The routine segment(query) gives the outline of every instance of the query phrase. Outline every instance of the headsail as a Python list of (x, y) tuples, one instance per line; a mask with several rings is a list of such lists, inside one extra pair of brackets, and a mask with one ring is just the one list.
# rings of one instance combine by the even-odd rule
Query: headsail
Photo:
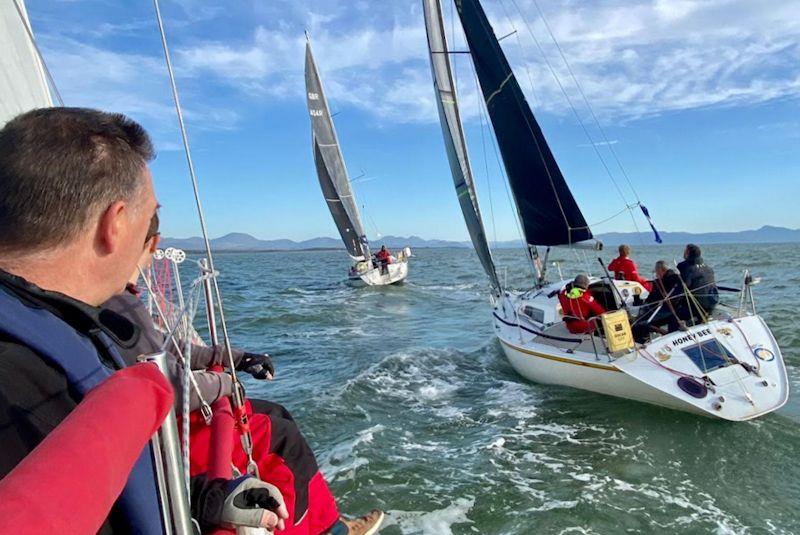
[(32, 33), (23, 0), (7, 0), (0, 3), (0, 127), (17, 115), (35, 108), (48, 107), (53, 105), (44, 69), (31, 38)]
[(343, 241), (350, 255), (356, 258), (368, 256), (365, 234), (340, 148), (319, 74), (313, 56), (310, 43), (306, 43), (305, 77), (308, 107), (312, 125), (312, 142), (317, 173), (322, 191)]
[(458, 198), (472, 243), (493, 287), (500, 288), (499, 282), (482, 221), (458, 105), (456, 89), (450, 63), (441, 7), (441, 0), (423, 0), (423, 7), (428, 38), (428, 44), (437, 105), (449, 162)]
[(561, 172), (478, 0), (455, 0), (456, 5), (500, 150), (506, 171), (518, 208), (527, 243), (531, 245), (553, 246), (570, 244), (591, 239), (592, 234)]

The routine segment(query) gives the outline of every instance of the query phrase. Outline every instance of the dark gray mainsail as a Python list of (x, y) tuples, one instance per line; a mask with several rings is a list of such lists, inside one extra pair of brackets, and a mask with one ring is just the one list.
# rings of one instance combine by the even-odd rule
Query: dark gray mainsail
[(440, 0), (423, 0), (423, 8), (428, 39), (428, 44), (437, 105), (450, 167), (460, 205), (472, 243), (493, 287), (499, 289), (500, 285), (482, 221), (458, 105), (457, 94), (450, 62)]
[(306, 42), (305, 77), (307, 102), (312, 125), (312, 145), (317, 174), (323, 194), (344, 243), (350, 255), (355, 258), (367, 257), (369, 253), (364, 230), (341, 151), (312, 51), (310, 42)]
[(566, 182), (518, 83), (489, 22), (478, 0), (454, 0), (502, 157), (510, 185), (516, 201), (527, 244), (548, 246), (569, 245), (592, 239), (592, 234)]

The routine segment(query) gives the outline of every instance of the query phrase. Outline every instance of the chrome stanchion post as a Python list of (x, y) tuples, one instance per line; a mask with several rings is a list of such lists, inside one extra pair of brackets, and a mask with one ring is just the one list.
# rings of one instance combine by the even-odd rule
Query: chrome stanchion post
[[(173, 407), (167, 415), (163, 423), (151, 440), (159, 494), (167, 535), (194, 535), (188, 491), (185, 485), (183, 474), (184, 464), (182, 460), (180, 443), (175, 412)], [(167, 365), (167, 353), (163, 352), (140, 356), (138, 361), (155, 363), (163, 374), (170, 380), (170, 375)]]

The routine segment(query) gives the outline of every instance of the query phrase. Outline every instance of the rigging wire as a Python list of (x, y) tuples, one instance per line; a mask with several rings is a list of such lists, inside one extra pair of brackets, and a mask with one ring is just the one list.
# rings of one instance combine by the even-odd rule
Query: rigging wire
[(39, 48), (29, 23), (20, 5), (18, 0), (13, 0), (16, 10), (29, 39), (36, 53), (38, 59), (42, 66), (50, 86), (54, 92), (60, 108), (64, 106), (63, 100), (53, 77), (49, 69)]
[(190, 176), (201, 229), (202, 236), (204, 241), (208, 271), (212, 274), (211, 279), (218, 310), (220, 323), (222, 329), (224, 345), (228, 360), (231, 375), (234, 411), (237, 417), (237, 424), (241, 433), (242, 446), (248, 458), (247, 471), (253, 475), (258, 475), (258, 469), (252, 457), (253, 444), (249, 428), (249, 422), (244, 409), (243, 389), (236, 373), (232, 350), (224, 312), (224, 308), (217, 278), (201, 200), (199, 193), (199, 187), (192, 159), (189, 142), (168, 47), (165, 30), (160, 9), (159, 0), (153, 0), (154, 7), (169, 77), (170, 84)]
[(605, 143), (613, 157), (634, 196), (639, 204), (641, 204), (641, 200), (630, 178), (617, 154), (607, 136), (605, 131), (595, 113), (585, 93), (553, 32), (537, 0), (533, 0), (542, 21), (558, 51), (571, 77), (595, 123)]
[[(626, 207), (631, 206), (614, 176), (604, 157), (599, 149), (599, 145), (594, 139), (580, 115), (556, 71), (546, 54), (543, 47), (530, 26), (525, 17), (516, 0), (510, 0), (519, 15), (528, 33), (531, 37), (542, 57), (549, 71), (553, 77), (584, 134), (587, 138), (595, 153), (618, 194)], [(630, 211), (631, 217), (638, 234), (639, 230), (632, 209)], [(512, 20), (511, 22), (512, 28), (516, 29)], [(500, 0), (501, 4), (504, 0)]]

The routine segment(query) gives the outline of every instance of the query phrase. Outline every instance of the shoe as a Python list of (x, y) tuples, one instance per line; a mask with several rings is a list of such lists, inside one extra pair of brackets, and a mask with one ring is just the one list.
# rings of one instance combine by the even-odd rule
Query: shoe
[(374, 535), (379, 529), (383, 522), (385, 515), (383, 511), (379, 510), (374, 510), (366, 515), (357, 518), (351, 519), (340, 518), (325, 535)]

